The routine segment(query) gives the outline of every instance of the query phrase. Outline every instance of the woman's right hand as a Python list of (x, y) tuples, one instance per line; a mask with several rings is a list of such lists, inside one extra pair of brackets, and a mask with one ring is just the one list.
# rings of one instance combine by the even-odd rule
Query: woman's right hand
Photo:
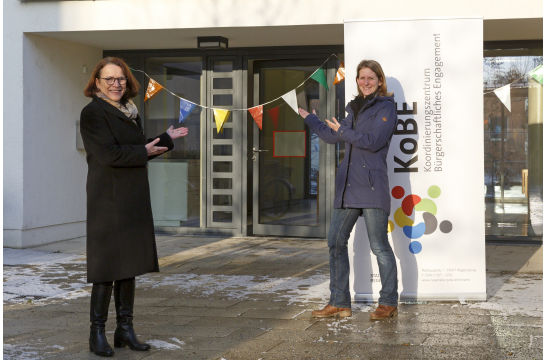
[(156, 156), (161, 154), (168, 150), (168, 148), (166, 147), (159, 147), (155, 146), (160, 140), (161, 139), (157, 138), (156, 139), (149, 143), (145, 145), (147, 152), (148, 157), (151, 156)]
[[(304, 120), (309, 114), (307, 111), (301, 108), (299, 108), (299, 113)], [(313, 110), (313, 114), (316, 114), (316, 112), (317, 111)]]

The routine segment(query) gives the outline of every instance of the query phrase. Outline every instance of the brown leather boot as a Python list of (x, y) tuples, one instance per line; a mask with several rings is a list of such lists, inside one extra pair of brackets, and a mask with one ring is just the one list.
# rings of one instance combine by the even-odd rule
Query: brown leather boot
[(370, 315), (370, 319), (373, 320), (382, 320), (390, 318), (396, 316), (398, 313), (397, 307), (395, 307), (384, 305), (379, 305), (375, 311)]
[(312, 312), (312, 316), (315, 317), (321, 318), (332, 317), (349, 317), (352, 315), (351, 310), (350, 308), (342, 308), (334, 307), (328, 304), (324, 309), (320, 310), (316, 310)]

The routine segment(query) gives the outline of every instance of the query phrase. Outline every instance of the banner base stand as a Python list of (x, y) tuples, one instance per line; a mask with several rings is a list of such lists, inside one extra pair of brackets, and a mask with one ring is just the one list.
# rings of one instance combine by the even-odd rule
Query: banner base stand
[[(417, 301), (458, 301), (462, 302), (467, 301), (487, 301), (486, 293), (458, 293), (454, 294), (442, 293), (403, 293), (403, 291), (400, 295), (400, 301), (406, 302)], [(365, 294), (361, 293), (359, 294), (355, 294), (353, 298), (354, 302), (374, 302), (378, 301), (379, 295), (377, 294)]]

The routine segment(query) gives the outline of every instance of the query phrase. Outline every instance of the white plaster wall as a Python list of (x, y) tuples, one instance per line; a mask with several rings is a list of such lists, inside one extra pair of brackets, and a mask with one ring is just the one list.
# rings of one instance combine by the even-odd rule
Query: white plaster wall
[[(153, 29), (243, 27), (252, 26), (283, 26), (325, 24), (343, 24), (343, 19), (366, 18), (421, 17), (483, 15), (485, 19), (509, 19), (542, 17), (543, 5), (540, 0), (520, 0), (515, 3), (511, 0), (468, 0), (448, 1), (426, 0), (397, 0), (377, 2), (363, 2), (359, 0), (309, 0), (287, 1), (253, 0), (112, 0), (108, 1), (58, 1), (22, 3), (18, 1), (4, 1), (4, 13), (8, 7), (26, 16), (20, 19), (26, 31), (77, 31), (100, 30)], [(114, 20), (111, 16), (117, 16)]]
[[(10, 129), (16, 128), (17, 150), (23, 156), (12, 159), (5, 154), (4, 163), (4, 175), (15, 169), (18, 175), (16, 180), (20, 181), (22, 168), (22, 203), (20, 194), (15, 198), (18, 212), (15, 216), (6, 211), (8, 203), (5, 198), (4, 213), (11, 221), (9, 228), (4, 225), (4, 242), (4, 246), (17, 247), (26, 247), (66, 239), (85, 236), (86, 200), (85, 188), (87, 169), (84, 151), (76, 149), (76, 122), (79, 118), (81, 110), (90, 100), (82, 94), (94, 66), (102, 57), (102, 50), (35, 35), (25, 34), (23, 38), (23, 66), (22, 77), (23, 93), (21, 97), (4, 92), (4, 108), (9, 108), (11, 103), (22, 104), (22, 110), (4, 117), (4, 139), (12, 142)], [(11, 191), (5, 181), (4, 193)], [(84, 64), (89, 68), (89, 73), (83, 73)], [(4, 149), (9, 146), (5, 142)], [(19, 183), (17, 189), (21, 191)]]
[[(176, 47), (177, 36), (176, 29), (185, 29), (196, 42), (195, 37), (230, 30), (234, 37), (229, 40), (236, 44), (237, 29), (252, 28), (242, 32), (247, 36), (263, 39), (273, 34), (285, 39), (284, 33), (314, 26), (338, 32), (335, 36), (340, 37), (343, 19), (483, 15), (485, 20), (492, 21), (542, 18), (543, 4), (541, 0), (479, 0), (440, 1), (434, 0), (396, 0), (370, 3), (359, 0), (308, 0), (286, 1), (256, 0), (153, 0), (59, 1), (24, 2), (16, 0), (3, 1), (4, 97), (3, 122), (4, 138), (4, 245), (17, 247), (34, 245), (83, 235), (85, 215), (85, 169), (84, 152), (75, 150), (75, 122), (79, 117), (79, 112), (87, 101), (80, 93), (88, 77), (80, 71), (85, 63), (91, 69), (101, 56), (112, 30), (126, 31), (126, 38), (134, 38), (136, 30), (167, 31), (163, 36), (171, 36), (172, 47)], [(309, 30), (303, 40), (323, 36)], [(69, 41), (55, 40), (53, 34), (64, 34)], [(125, 38), (119, 37), (115, 46), (125, 43)], [(94, 42), (79, 41), (88, 38), (99, 39)], [(48, 33), (49, 38), (35, 35)], [(276, 32), (270, 29), (282, 29)]]
[[(22, 104), (23, 94), (23, 87), (22, 34), (12, 27), (4, 26), (3, 32), (4, 57), (3, 62), (3, 155), (3, 223), (4, 229), (21, 229), (23, 221), (23, 121), (23, 108)], [(4, 17), (4, 25), (7, 23)]]

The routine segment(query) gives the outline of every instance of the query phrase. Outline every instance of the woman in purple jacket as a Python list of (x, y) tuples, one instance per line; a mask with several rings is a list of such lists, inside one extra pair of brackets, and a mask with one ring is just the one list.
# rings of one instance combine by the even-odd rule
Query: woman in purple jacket
[(324, 309), (313, 311), (312, 315), (316, 317), (351, 316), (351, 299), (349, 287), (349, 261), (347, 244), (351, 232), (358, 218), (363, 215), (365, 219), (371, 250), (377, 258), (382, 286), (376, 311), (371, 314), (371, 320), (386, 319), (397, 315), (398, 296), (396, 260), (387, 236), (388, 217), (390, 212), (390, 195), (387, 166), (387, 155), (391, 139), (397, 124), (397, 114), (393, 94), (387, 92), (386, 78), (379, 63), (372, 60), (362, 60), (357, 68), (357, 81), (358, 96), (346, 106), (347, 117), (339, 122), (334, 117), (332, 122), (326, 119), (327, 126), (316, 115), (299, 108), (300, 115), (305, 119), (305, 123), (324, 141), (331, 144), (345, 141), (345, 156), (337, 171), (334, 206), (328, 239), (330, 258), (330, 287), (331, 295), (329, 303)]

